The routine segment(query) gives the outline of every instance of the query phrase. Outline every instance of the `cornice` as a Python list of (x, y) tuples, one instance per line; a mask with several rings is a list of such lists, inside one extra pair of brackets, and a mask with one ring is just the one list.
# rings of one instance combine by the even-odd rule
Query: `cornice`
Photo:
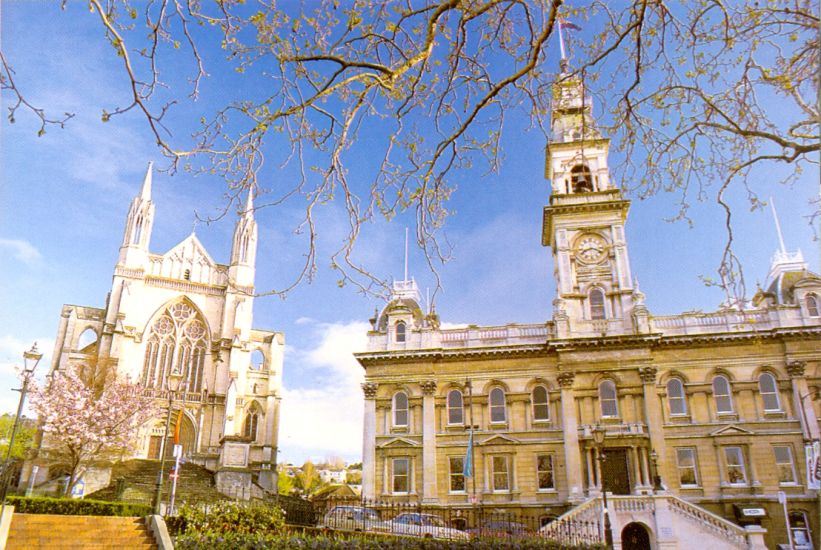
[(369, 366), (383, 362), (398, 363), (403, 363), (423, 361), (444, 361), (477, 360), (502, 356), (507, 357), (543, 357), (547, 355), (545, 345), (521, 345), (519, 346), (492, 346), (476, 348), (461, 348), (455, 349), (433, 348), (410, 350), (392, 350), (354, 353), (355, 357), (362, 366)]

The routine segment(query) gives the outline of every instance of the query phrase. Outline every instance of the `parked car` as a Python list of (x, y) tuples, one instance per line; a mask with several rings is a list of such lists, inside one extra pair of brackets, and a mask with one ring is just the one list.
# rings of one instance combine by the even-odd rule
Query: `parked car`
[(486, 523), (478, 528), (470, 529), (469, 533), (474, 537), (509, 538), (520, 538), (536, 536), (536, 533), (522, 523), (506, 520), (495, 520)]
[(383, 520), (377, 510), (359, 506), (334, 506), (324, 517), (321, 527), (333, 530), (342, 530), (364, 532), (391, 532), (391, 525)]
[(400, 535), (414, 536), (432, 538), (454, 540), (467, 540), (470, 538), (467, 533), (453, 528), (447, 527), (443, 521), (438, 517), (432, 514), (414, 513), (408, 512), (400, 514), (390, 521), (391, 529), (392, 533)]

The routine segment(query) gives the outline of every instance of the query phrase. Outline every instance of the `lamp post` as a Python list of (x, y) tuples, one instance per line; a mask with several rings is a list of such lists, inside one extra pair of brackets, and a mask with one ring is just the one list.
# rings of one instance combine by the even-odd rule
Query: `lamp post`
[(172, 371), (166, 379), (166, 387), (168, 395), (167, 411), (167, 415), (163, 439), (160, 446), (160, 466), (156, 483), (154, 499), (152, 506), (155, 514), (161, 515), (161, 507), (164, 471), (166, 458), (166, 444), (167, 444), (171, 418), (173, 410), (173, 405), (174, 395), (179, 388), (182, 378), (181, 373)]
[(42, 353), (38, 351), (36, 341), (29, 351), (24, 352), (24, 364), (22, 386), (19, 390), (13, 391), (20, 391), (20, 399), (12, 430), (8, 444), (7, 452), (3, 467), (2, 498), (2, 506), (0, 506), (0, 518), (5, 512), (6, 500), (10, 478), (8, 471), (11, 461), (11, 455), (16, 434), (18, 430), (28, 388), (30, 382), (33, 376), (34, 371), (42, 357)]
[(658, 463), (658, 455), (655, 449), (652, 449), (650, 455), (650, 457), (653, 468), (653, 480), (654, 492), (662, 490), (661, 479), (659, 474)]
[(613, 537), (607, 501), (607, 490), (605, 478), (602, 474), (603, 470), (603, 465), (606, 458), (604, 451), (604, 443), (606, 435), (606, 428), (597, 423), (592, 432), (594, 442), (598, 452), (599, 472), (599, 477), (601, 482), (603, 499), (604, 515), (605, 542), (606, 548), (613, 550)]

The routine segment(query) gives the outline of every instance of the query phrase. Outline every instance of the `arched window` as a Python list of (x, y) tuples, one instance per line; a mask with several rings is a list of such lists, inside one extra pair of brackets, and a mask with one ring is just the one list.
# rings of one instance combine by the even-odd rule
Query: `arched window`
[(393, 400), (393, 425), (397, 427), (404, 427), (408, 426), (408, 418), (409, 414), (408, 401), (408, 397), (406, 393), (400, 391), (395, 394)]
[(733, 413), (733, 406), (729, 380), (724, 375), (718, 375), (713, 380), (713, 392), (717, 413)]
[(262, 370), (265, 365), (265, 359), (264, 354), (261, 350), (257, 349), (252, 353), (250, 363), (250, 368), (253, 370)]
[(618, 417), (618, 407), (616, 387), (615, 383), (611, 380), (604, 380), (599, 385), (599, 397), (602, 417)]
[(819, 317), (819, 304), (817, 296), (810, 294), (805, 297), (805, 302), (809, 317)]
[(592, 177), (589, 168), (585, 165), (581, 164), (574, 166), (571, 170), (571, 180), (574, 193), (590, 192), (593, 191)]
[(549, 402), (547, 389), (544, 386), (540, 385), (534, 388), (532, 392), (532, 397), (533, 417), (534, 421), (549, 421)]
[(448, 424), (453, 425), (462, 425), (464, 422), (463, 407), (463, 397), (461, 391), (457, 390), (451, 390), (447, 396)]
[(77, 347), (78, 351), (85, 353), (90, 353), (95, 350), (98, 338), (97, 333), (92, 328), (88, 328), (83, 331), (78, 341)]
[(248, 413), (245, 419), (243, 430), (244, 437), (256, 442), (259, 419), (260, 414), (256, 407), (253, 407)]
[(686, 397), (682, 381), (677, 378), (671, 378), (667, 384), (667, 393), (669, 410), (671, 415), (683, 415), (687, 414), (687, 406)]
[(396, 323), (395, 328), (396, 329), (395, 336), (396, 342), (400, 343), (404, 343), (406, 340), (406, 325), (404, 321), (400, 321)]
[(759, 377), (759, 389), (763, 402), (765, 411), (780, 411), (781, 409), (779, 399), (777, 384), (775, 379), (771, 373), (762, 373)]
[(598, 288), (593, 288), (589, 294), (590, 309), (591, 319), (596, 320), (606, 319), (605, 302), (604, 292)]
[(172, 373), (182, 377), (180, 388), (184, 388), (189, 392), (199, 393), (202, 388), (205, 358), (208, 347), (208, 337), (205, 322), (194, 308), (184, 302), (178, 302), (168, 307), (164, 313), (158, 317), (147, 332), (142, 382), (145, 387), (163, 389), (167, 388), (168, 377)]
[(502, 423), (506, 421), (506, 406), (505, 393), (503, 389), (496, 387), (491, 390), (489, 395), (490, 413), (490, 421), (493, 423)]

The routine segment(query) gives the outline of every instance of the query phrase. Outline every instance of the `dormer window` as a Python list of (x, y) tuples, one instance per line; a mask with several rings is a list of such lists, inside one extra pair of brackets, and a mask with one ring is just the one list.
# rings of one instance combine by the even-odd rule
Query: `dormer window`
[(593, 192), (593, 180), (589, 167), (583, 164), (574, 166), (571, 170), (571, 177), (572, 189), (574, 193)]
[(818, 297), (812, 294), (808, 294), (805, 299), (805, 302), (808, 314), (811, 317), (819, 317), (819, 306)]
[(395, 329), (395, 339), (397, 343), (402, 343), (406, 342), (406, 325), (404, 321), (400, 321), (396, 323)]

